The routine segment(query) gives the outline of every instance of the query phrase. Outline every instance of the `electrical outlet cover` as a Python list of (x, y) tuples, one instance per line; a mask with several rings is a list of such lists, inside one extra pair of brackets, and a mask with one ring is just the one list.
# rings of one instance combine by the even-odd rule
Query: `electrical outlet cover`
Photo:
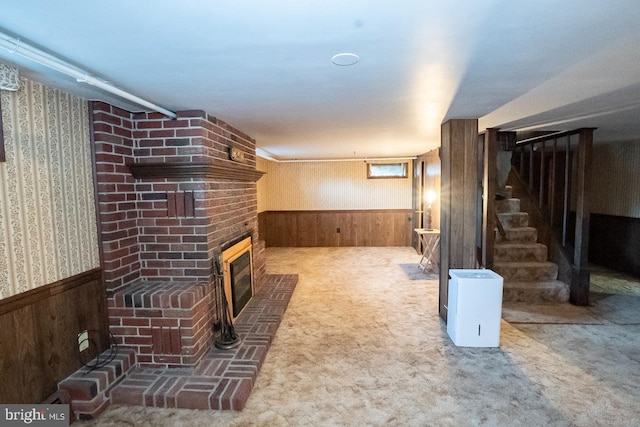
[(79, 351), (81, 352), (89, 348), (88, 330), (87, 332), (86, 330), (78, 334), (78, 341)]

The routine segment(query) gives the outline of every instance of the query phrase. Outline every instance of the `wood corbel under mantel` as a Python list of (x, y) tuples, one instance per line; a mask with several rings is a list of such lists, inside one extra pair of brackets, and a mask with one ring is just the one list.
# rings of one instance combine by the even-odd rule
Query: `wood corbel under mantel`
[(134, 178), (139, 179), (170, 178), (190, 178), (205, 179), (203, 178), (242, 181), (255, 182), (261, 178), (264, 173), (249, 167), (229, 162), (215, 162), (213, 163), (133, 163), (128, 165)]

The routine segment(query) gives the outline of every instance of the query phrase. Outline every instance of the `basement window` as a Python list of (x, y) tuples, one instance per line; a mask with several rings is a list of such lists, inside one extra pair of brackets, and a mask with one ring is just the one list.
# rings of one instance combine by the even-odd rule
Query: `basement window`
[(395, 178), (407, 178), (408, 174), (408, 162), (400, 162), (396, 163), (367, 163), (367, 178), (370, 179)]

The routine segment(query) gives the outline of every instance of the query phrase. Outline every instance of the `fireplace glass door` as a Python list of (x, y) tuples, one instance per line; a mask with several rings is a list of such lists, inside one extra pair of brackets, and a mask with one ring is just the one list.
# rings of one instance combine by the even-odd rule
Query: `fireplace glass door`
[(221, 258), (224, 274), (224, 291), (226, 299), (233, 322), (253, 296), (254, 291), (254, 287), (252, 275), (252, 245), (251, 237), (249, 236), (244, 239), (228, 247), (222, 251)]
[(250, 252), (247, 251), (230, 263), (231, 292), (233, 313), (233, 318), (237, 317), (246, 304), (248, 303), (252, 296), (251, 273), (251, 263)]

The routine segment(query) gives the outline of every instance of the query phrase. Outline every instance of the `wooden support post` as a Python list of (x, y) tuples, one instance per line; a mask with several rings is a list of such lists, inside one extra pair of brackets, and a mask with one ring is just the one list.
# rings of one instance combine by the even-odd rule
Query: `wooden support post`
[(448, 271), (453, 268), (477, 268), (477, 255), (476, 248), (478, 231), (476, 225), (477, 218), (479, 214), (478, 201), (478, 146), (477, 142), (478, 124), (477, 119), (454, 119), (443, 123), (441, 130), (441, 212), (440, 227), (441, 231), (440, 252), (439, 314), (446, 323), (447, 316), (448, 284), (449, 280)]
[(591, 164), (592, 160), (593, 128), (580, 129), (577, 157), (576, 215), (572, 282), (570, 286), (570, 300), (573, 304), (584, 306), (589, 305), (589, 288), (590, 276), (588, 268), (588, 252), (590, 217), (590, 205), (589, 201)]

